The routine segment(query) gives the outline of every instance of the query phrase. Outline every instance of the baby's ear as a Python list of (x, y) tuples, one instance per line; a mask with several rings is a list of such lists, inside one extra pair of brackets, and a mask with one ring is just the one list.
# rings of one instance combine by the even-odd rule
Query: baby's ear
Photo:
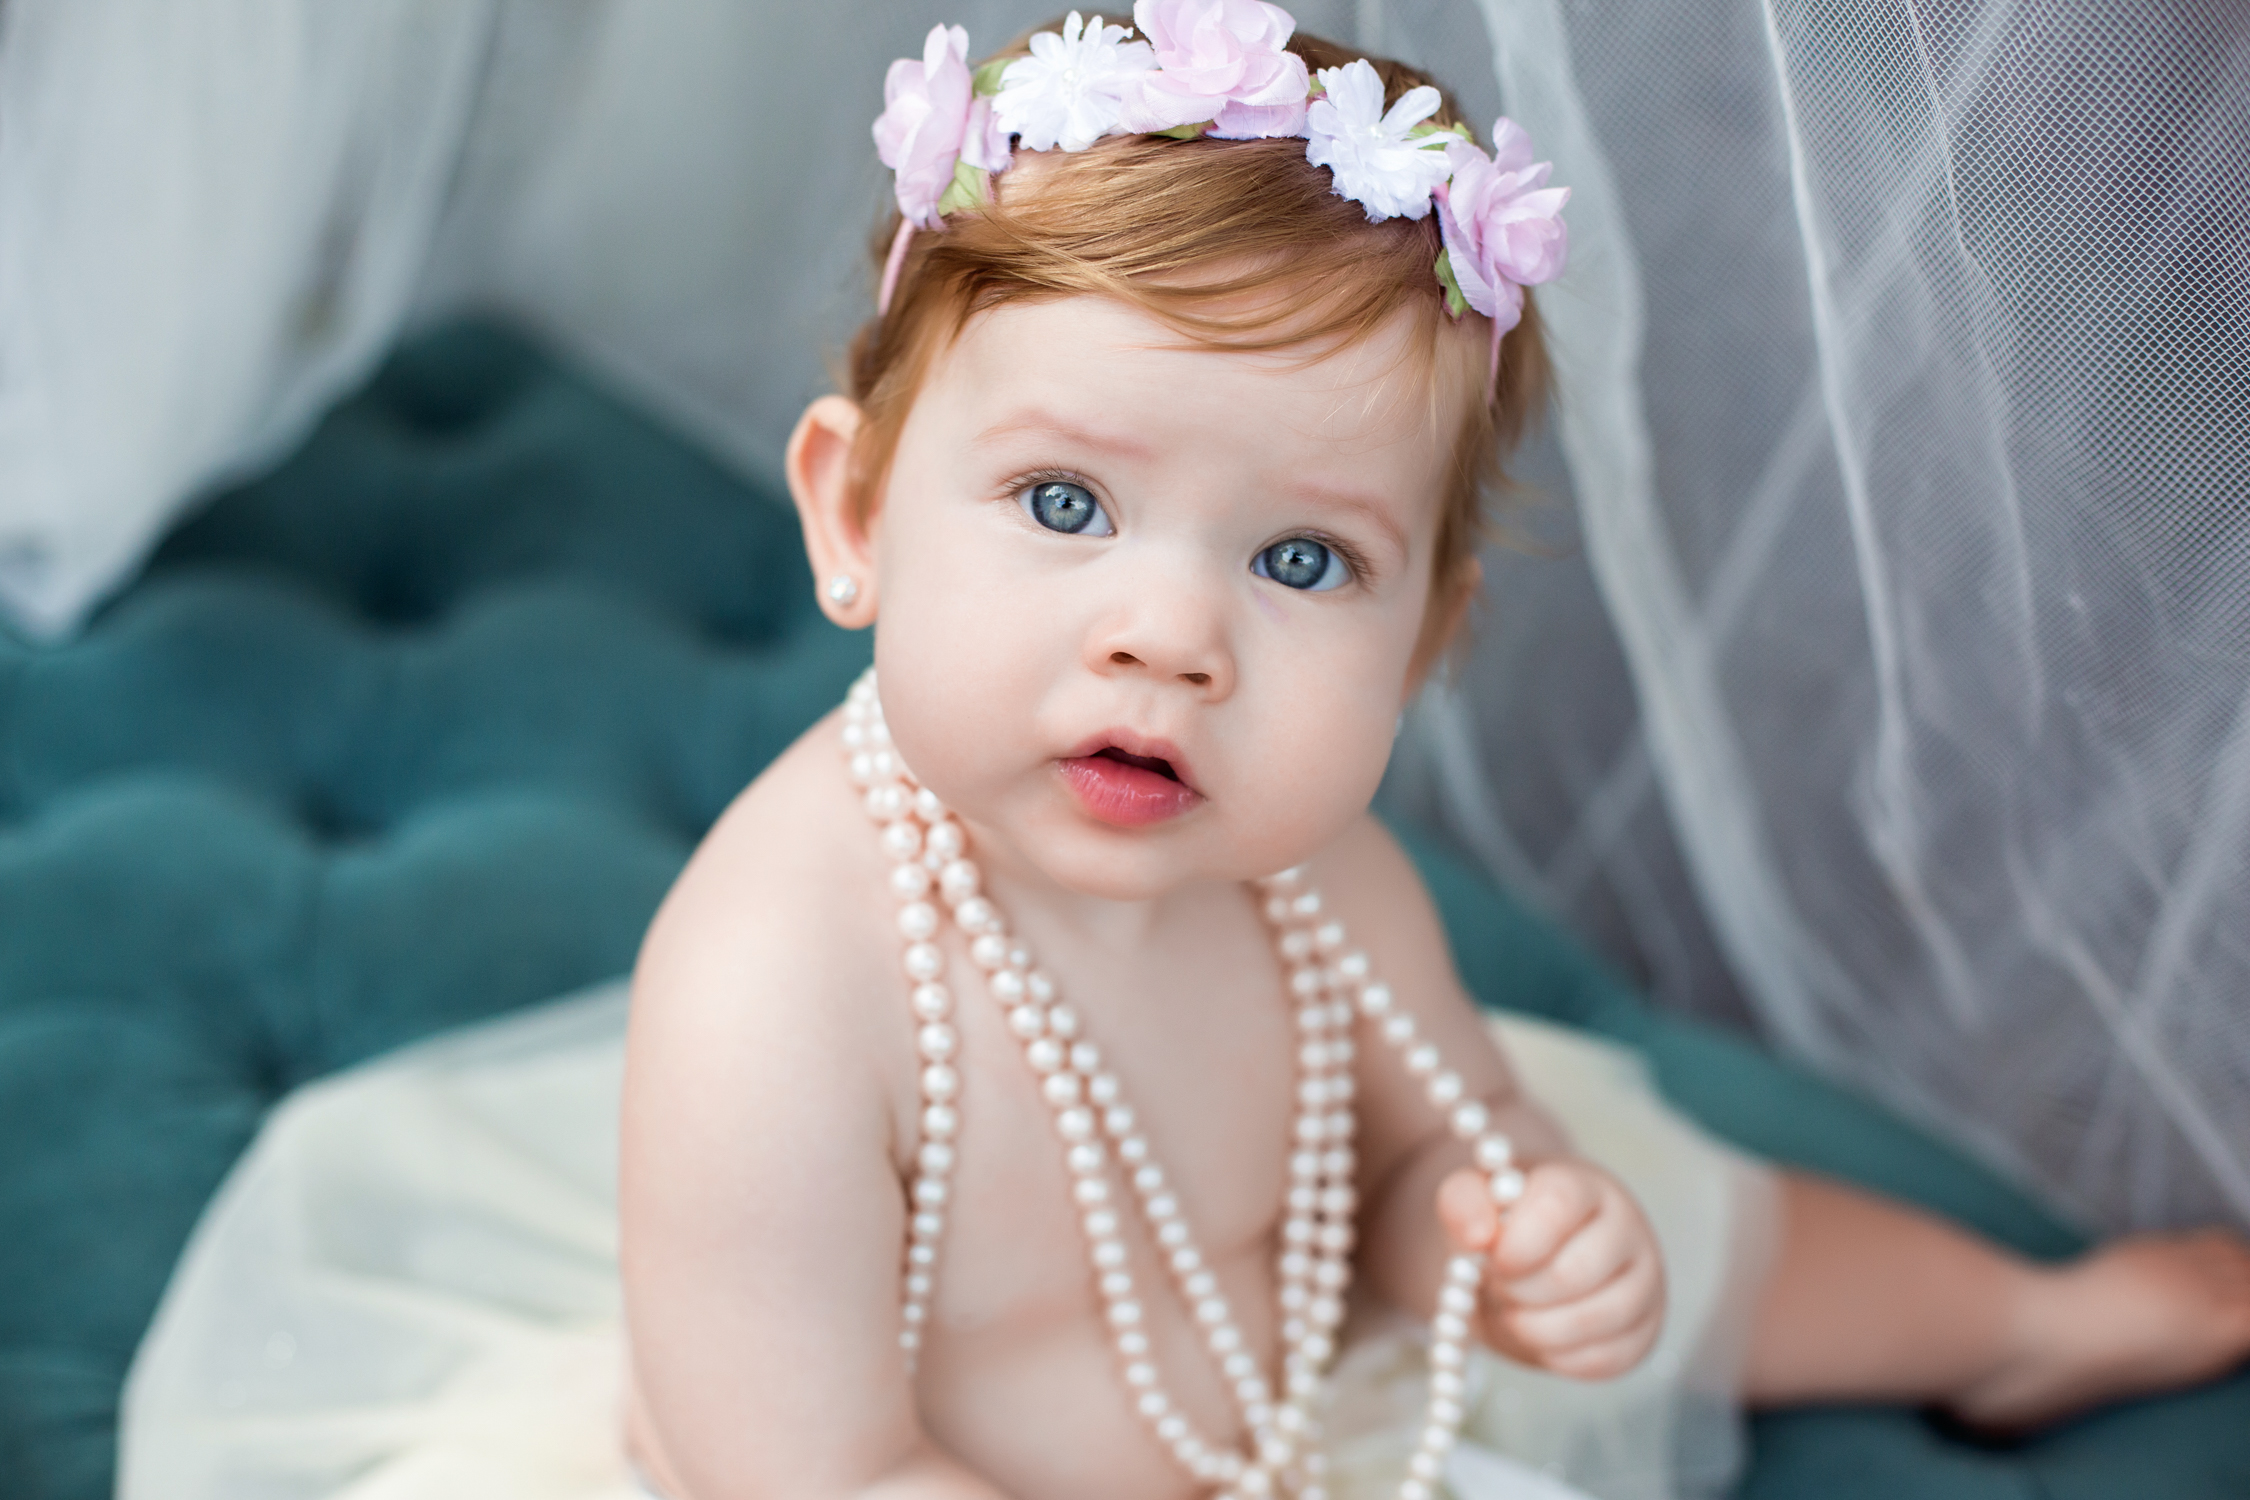
[(784, 472), (798, 512), (820, 607), (834, 623), (856, 629), (874, 623), (877, 601), (872, 549), (856, 491), (852, 452), (865, 421), (858, 405), (842, 396), (830, 395), (813, 400), (798, 422), (785, 449)]
[(1481, 561), (1473, 555), (1463, 558), (1443, 581), (1435, 579), (1422, 630), (1410, 665), (1406, 685), (1406, 701), (1410, 702), (1451, 648), (1465, 640), (1464, 631), (1469, 613), (1481, 589), (1483, 574)]

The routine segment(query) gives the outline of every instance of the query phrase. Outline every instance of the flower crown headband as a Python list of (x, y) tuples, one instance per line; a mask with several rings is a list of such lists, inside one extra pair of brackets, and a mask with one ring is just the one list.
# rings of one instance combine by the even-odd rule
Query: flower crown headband
[(1492, 319), (1495, 374), (1500, 338), (1520, 321), (1524, 287), (1552, 280), (1563, 268), (1567, 240), (1560, 212), (1571, 190), (1546, 186), (1552, 164), (1534, 161), (1528, 136), (1504, 115), (1495, 123), (1490, 157), (1460, 128), (1431, 124), (1442, 96), (1427, 84), (1410, 90), (1385, 112), (1382, 78), (1366, 58), (1310, 76), (1303, 59), (1285, 49), (1296, 22), (1267, 0), (1135, 0), (1133, 29), (1070, 13), (1061, 31), (1032, 35), (1029, 55), (989, 61), (971, 73), (965, 28), (933, 26), (920, 60), (897, 59), (886, 74), (884, 111), (872, 126), (879, 157), (892, 170), (902, 222), (888, 254), (877, 303), (886, 314), (915, 229), (937, 229), (948, 212), (989, 202), (992, 177), (1010, 166), (1014, 149), (1079, 151), (1112, 134), (1148, 134), (1225, 139), (1304, 137), (1310, 164), (1329, 168), (1336, 193), (1363, 205), (1368, 220), (1423, 219), (1436, 205), (1444, 247), (1434, 268), (1453, 317), (1471, 309)]

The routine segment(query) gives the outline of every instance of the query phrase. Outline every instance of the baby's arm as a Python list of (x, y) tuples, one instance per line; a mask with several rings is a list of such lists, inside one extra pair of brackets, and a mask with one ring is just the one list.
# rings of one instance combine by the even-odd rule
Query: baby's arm
[(763, 871), (773, 861), (729, 861), (724, 823), (660, 911), (635, 974), (624, 1115), (621, 1248), (632, 1355), (632, 1437), (637, 1459), (670, 1500), (850, 1496), (928, 1500), (996, 1500), (997, 1492), (929, 1442), (919, 1427), (898, 1341), (904, 1200), (893, 1160), (894, 1112), (862, 987), (798, 889), (796, 901)]
[(1426, 1314), (1435, 1303), (1443, 1259), (1455, 1247), (1481, 1251), (1489, 1257), (1476, 1323), (1486, 1344), (1527, 1364), (1586, 1379), (1615, 1376), (1639, 1362), (1661, 1330), (1665, 1283), (1658, 1246), (1631, 1194), (1600, 1168), (1571, 1154), (1564, 1134), (1523, 1092), (1453, 972), (1443, 930), (1411, 863), (1379, 824), (1369, 817), (1318, 861), (1313, 874), (1404, 1010), (1465, 1084), (1463, 1098), (1484, 1100), (1498, 1129), (1510, 1136), (1528, 1181), (1523, 1198), (1502, 1215), (1492, 1202), (1482, 1173), (1471, 1170), (1469, 1146), (1455, 1139), (1392, 1050), (1364, 1026), (1357, 1072), (1363, 1145), (1360, 1267), (1373, 1286), (1396, 1305)]

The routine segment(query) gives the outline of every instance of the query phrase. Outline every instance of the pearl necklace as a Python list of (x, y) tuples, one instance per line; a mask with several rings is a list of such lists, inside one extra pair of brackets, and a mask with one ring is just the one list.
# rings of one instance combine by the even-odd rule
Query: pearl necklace
[[(1327, 1500), (1316, 1407), (1344, 1314), (1354, 1238), (1354, 1014), (1398, 1053), (1455, 1135), (1470, 1143), (1496, 1203), (1512, 1205), (1525, 1189), (1510, 1143), (1393, 998), (1296, 868), (1254, 883), (1285, 968), (1299, 1036), (1297, 1102), (1276, 1285), (1283, 1353), (1279, 1394), (1259, 1368), (1115, 1074), (1076, 1015), (985, 895), (962, 828), (933, 793), (917, 785), (892, 746), (870, 669), (849, 690), (842, 733), (848, 767), (887, 854), (921, 1063), (919, 1128), (903, 1278), (901, 1346), (912, 1369), (928, 1318), (960, 1124), (959, 1040), (938, 937), (942, 899), (1038, 1081), (1063, 1146), (1098, 1293), (1127, 1393), (1155, 1436), (1191, 1476), (1242, 1500), (1292, 1493), (1299, 1500)], [(1120, 1204), (1137, 1208), (1229, 1389), (1251, 1444), (1246, 1452), (1199, 1434), (1162, 1383), (1121, 1229)], [(1430, 1401), (1397, 1500), (1430, 1500), (1464, 1416), (1466, 1348), (1483, 1265), (1479, 1255), (1450, 1256), (1432, 1325)]]

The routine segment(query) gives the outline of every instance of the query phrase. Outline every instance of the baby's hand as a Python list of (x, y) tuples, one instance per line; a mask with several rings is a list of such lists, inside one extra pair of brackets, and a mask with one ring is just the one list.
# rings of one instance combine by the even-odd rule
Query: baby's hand
[(1484, 1252), (1487, 1261), (1475, 1327), (1490, 1348), (1528, 1365), (1588, 1380), (1614, 1378), (1635, 1366), (1656, 1342), (1665, 1309), (1665, 1280), (1659, 1247), (1636, 1202), (1610, 1175), (1583, 1161), (1558, 1159), (1530, 1167), (1523, 1197), (1503, 1212), (1493, 1203), (1484, 1174), (1469, 1169), (1454, 1173), (1441, 1187), (1437, 1206), (1449, 1237), (1465, 1250)]

